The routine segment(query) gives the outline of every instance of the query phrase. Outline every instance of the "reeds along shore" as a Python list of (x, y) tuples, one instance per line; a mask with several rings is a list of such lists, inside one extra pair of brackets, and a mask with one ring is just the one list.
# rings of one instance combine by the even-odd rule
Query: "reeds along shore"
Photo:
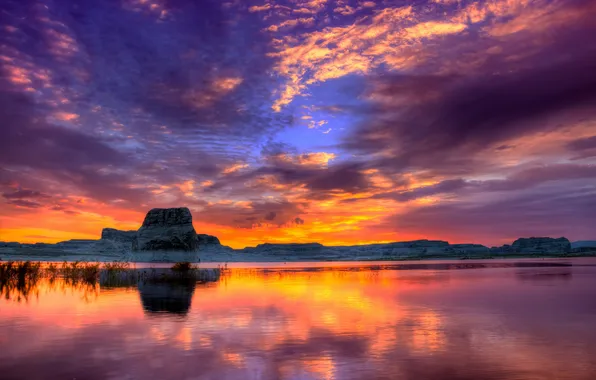
[(28, 261), (18, 262), (9, 262), (0, 262), (0, 294), (7, 299), (14, 298), (26, 300), (41, 280), (48, 280), (52, 282), (60, 278), (66, 285), (73, 286), (81, 285), (107, 287), (133, 287), (142, 282), (165, 283), (202, 283), (218, 281), (227, 271), (227, 266), (221, 266), (217, 268), (202, 269), (188, 262), (175, 263), (171, 268), (153, 269), (155, 268), (137, 269), (128, 262), (96, 263), (90, 262), (64, 262), (60, 264), (54, 263), (43, 264), (39, 262)]

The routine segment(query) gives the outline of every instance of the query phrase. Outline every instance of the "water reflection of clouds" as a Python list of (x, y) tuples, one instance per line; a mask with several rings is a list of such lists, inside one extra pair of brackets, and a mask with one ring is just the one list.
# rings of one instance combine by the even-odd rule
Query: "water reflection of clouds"
[[(528, 316), (514, 314), (504, 317), (500, 295), (516, 289), (520, 292), (507, 297), (524, 299), (526, 288), (516, 288), (514, 272), (486, 272), (482, 280), (470, 273), (380, 271), (267, 273), (232, 271), (225, 279), (212, 286), (196, 285), (189, 299), (187, 291), (182, 293), (184, 313), (167, 313), (180, 308), (161, 308), (159, 313), (147, 314), (145, 295), (134, 288), (100, 289), (97, 298), (84, 301), (82, 289), (62, 290), (41, 285), (39, 299), (25, 304), (1, 303), (0, 328), (4, 333), (3, 343), (10, 342), (9, 350), (0, 355), (0, 370), (10, 378), (36, 378), (49, 373), (59, 377), (116, 378), (128, 375), (155, 378), (329, 379), (342, 378), (368, 379), (373, 378), (497, 379), (525, 373), (544, 373), (539, 364), (566, 379), (562, 369), (569, 367), (574, 379), (590, 379), (589, 354), (596, 353), (596, 345), (581, 340), (586, 331), (576, 331), (567, 338), (565, 353), (553, 345), (538, 345), (553, 332), (531, 328), (527, 321), (509, 320)], [(165, 288), (157, 291), (162, 295), (172, 290)], [(487, 303), (474, 302), (481, 297), (487, 298)], [(527, 327), (520, 330), (515, 323)]]

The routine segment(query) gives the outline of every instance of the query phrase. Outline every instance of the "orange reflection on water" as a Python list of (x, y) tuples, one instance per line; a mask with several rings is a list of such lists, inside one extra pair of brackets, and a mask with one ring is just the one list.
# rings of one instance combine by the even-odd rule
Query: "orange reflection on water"
[[(116, 356), (135, 377), (176, 378), (189, 373), (201, 373), (202, 378), (284, 379), (403, 378), (441, 378), (446, 373), (470, 373), (472, 378), (497, 378), (513, 373), (538, 376), (546, 369), (560, 378), (588, 379), (595, 367), (590, 367), (590, 357), (596, 352), (595, 333), (573, 316), (562, 314), (559, 319), (541, 319), (552, 306), (540, 303), (545, 289), (519, 280), (511, 270), (439, 270), (374, 270), (362, 268), (299, 269), (232, 269), (217, 281), (202, 284), (140, 283), (135, 287), (73, 286), (60, 279), (39, 281), (26, 299), (0, 300), (0, 329), (3, 345), (10, 349), (0, 355), (0, 371), (6, 363), (5, 355), (15, 358), (41, 353), (51, 358), (53, 352), (75, 357), (88, 367)], [(539, 344), (550, 339), (562, 342), (560, 346)], [(566, 288), (548, 289), (551, 298)], [(580, 282), (577, 289), (596, 289)], [(570, 302), (568, 294), (560, 293), (561, 299)], [(503, 311), (509, 312), (511, 320), (503, 319)], [(39, 338), (26, 339), (30, 334)]]

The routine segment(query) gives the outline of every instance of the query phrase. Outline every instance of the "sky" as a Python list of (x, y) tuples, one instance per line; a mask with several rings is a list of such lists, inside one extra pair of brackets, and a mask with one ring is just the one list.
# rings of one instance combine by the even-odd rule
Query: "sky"
[(137, 230), (149, 208), (189, 206), (197, 232), (217, 235), (224, 244), (238, 248), (264, 243), (319, 242), (328, 245), (350, 245), (426, 238), (493, 245), (508, 243), (521, 236), (564, 236), (572, 240), (596, 239), (596, 23), (596, 2), (590, 0), (384, 1), (315, 0), (201, 1), (179, 0), (3, 0), (0, 5), (0, 241), (53, 242), (74, 238), (97, 239), (103, 227)]

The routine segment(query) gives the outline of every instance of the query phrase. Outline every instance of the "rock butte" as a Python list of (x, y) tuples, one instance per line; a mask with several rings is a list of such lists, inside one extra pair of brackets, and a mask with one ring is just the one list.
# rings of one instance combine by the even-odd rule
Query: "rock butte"
[(150, 210), (147, 214), (142, 225), (137, 232), (132, 242), (132, 250), (137, 251), (153, 251), (157, 250), (180, 251), (196, 251), (198, 244), (197, 234), (192, 224), (192, 216), (190, 210), (185, 207), (167, 209), (157, 208)]
[(192, 224), (192, 215), (189, 209), (185, 207), (177, 208), (155, 208), (148, 212), (140, 228), (136, 231), (122, 231), (111, 228), (103, 228), (100, 240), (70, 240), (54, 244), (37, 243), (33, 244), (23, 244), (16, 242), (0, 243), (0, 258), (16, 260), (22, 259), (49, 260), (99, 260), (103, 261), (118, 260), (145, 262), (209, 261), (214, 262), (237, 261), (322, 261), (345, 260), (381, 260), (439, 258), (443, 257), (478, 258), (513, 255), (558, 255), (571, 253), (596, 254), (596, 241), (585, 241), (570, 243), (567, 238), (534, 237), (517, 239), (510, 245), (489, 248), (479, 244), (452, 244), (439, 240), (421, 240), (352, 246), (327, 246), (317, 243), (263, 244), (236, 250), (221, 244), (217, 237), (205, 234), (197, 234)]

